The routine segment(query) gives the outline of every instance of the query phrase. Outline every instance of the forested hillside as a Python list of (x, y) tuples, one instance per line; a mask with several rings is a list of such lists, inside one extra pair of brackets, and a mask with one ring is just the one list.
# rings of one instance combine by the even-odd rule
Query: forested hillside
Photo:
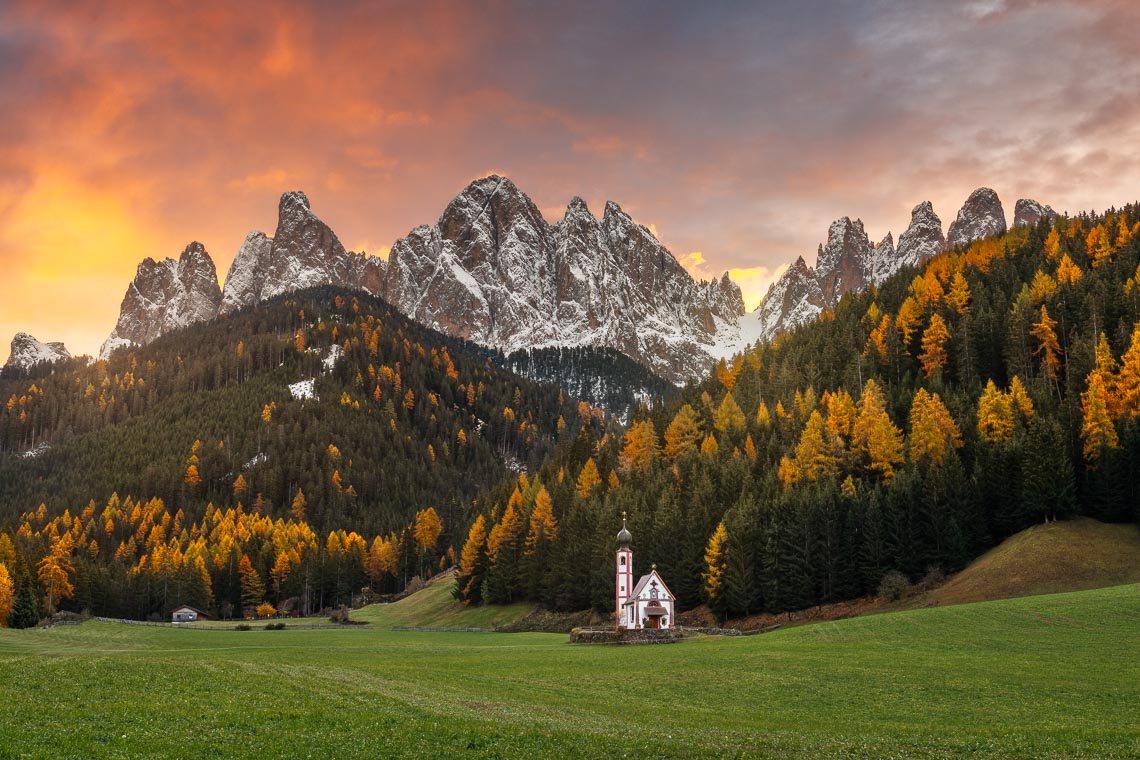
[(556, 384), (568, 396), (602, 407), (622, 421), (627, 421), (640, 406), (658, 400), (670, 400), (677, 397), (678, 389), (674, 385), (615, 349), (582, 346), (569, 348), (543, 348), (515, 352), (503, 358), (503, 366), (515, 373), (539, 382)]
[(901, 272), (878, 288), (845, 299), (822, 319), (736, 357), (675, 402), (642, 410), (628, 430), (583, 431), (530, 478), (520, 478), (483, 503), (463, 548), (457, 594), (470, 603), (531, 598), (559, 609), (613, 606), (612, 541), (627, 511), (639, 574), (654, 562), (686, 609), (707, 600), (721, 614), (789, 610), (869, 593), (894, 569), (916, 579), (932, 570), (953, 571), (1003, 538), (1032, 523), (1083, 514), (1109, 521), (1137, 520), (1140, 446), (1140, 207), (1022, 227), (938, 256), (918, 271)]
[[(103, 585), (64, 606), (146, 615), (185, 599), (169, 592), (169, 580), (187, 572), (196, 584), (195, 559), (209, 556), (216, 603), (227, 601), (240, 611), (236, 566), (247, 554), (263, 580), (269, 578), (279, 555), (294, 550), (293, 563), (324, 562), (349, 540), (358, 555), (365, 535), (385, 538), (404, 559), (370, 579), (393, 591), (447, 553), (473, 496), (513, 472), (537, 468), (561, 436), (573, 435), (583, 419), (594, 425), (601, 413), (571, 403), (553, 386), (536, 384), (495, 367), (502, 357), (412, 324), (379, 299), (326, 289), (295, 295), (160, 338), (149, 345), (87, 366), (77, 361), (31, 373), (11, 373), (0, 386), (0, 516), (23, 581), (36, 577), (37, 565), (54, 554), (74, 564), (73, 583)], [(307, 603), (347, 599), (347, 593), (369, 583), (369, 569), (362, 560), (334, 576), (309, 574)], [(144, 592), (114, 593), (152, 562), (165, 590), (159, 598)], [(413, 537), (417, 517), (430, 507), (441, 528), (426, 544)], [(47, 605), (48, 589), (42, 576), (37, 593)]]

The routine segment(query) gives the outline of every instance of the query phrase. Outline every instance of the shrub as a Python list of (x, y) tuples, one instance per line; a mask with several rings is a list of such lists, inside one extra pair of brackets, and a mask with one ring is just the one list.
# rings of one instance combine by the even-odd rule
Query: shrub
[(932, 589), (942, 585), (945, 581), (947, 576), (940, 566), (936, 565), (928, 566), (925, 576), (921, 580), (919, 584), (924, 591)]
[(251, 630), (251, 626), (245, 623), (239, 623), (235, 628), (235, 630), (242, 631), (247, 631)]
[(284, 630), (286, 626), (282, 621), (278, 623), (270, 623), (265, 626), (265, 630)]
[(341, 607), (331, 613), (329, 618), (330, 622), (340, 624), (349, 624), (349, 610), (345, 607)]
[(890, 601), (897, 601), (909, 593), (911, 589), (911, 585), (906, 576), (899, 572), (892, 570), (883, 576), (878, 589), (878, 595)]
[(258, 618), (265, 619), (274, 616), (277, 611), (271, 603), (262, 603), (256, 607), (256, 614)]

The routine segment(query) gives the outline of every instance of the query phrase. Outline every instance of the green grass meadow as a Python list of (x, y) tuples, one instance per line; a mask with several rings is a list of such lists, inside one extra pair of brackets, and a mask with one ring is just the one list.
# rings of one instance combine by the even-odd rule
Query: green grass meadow
[(738, 638), (703, 638), (665, 646), (571, 646), (564, 635), (395, 632), (381, 609), (371, 611), (373, 627), (339, 630), (191, 630), (91, 622), (48, 630), (0, 631), (0, 757), (576, 757), (797, 756), (844, 757), (1140, 757), (1140, 584), (1105, 589), (871, 616)]

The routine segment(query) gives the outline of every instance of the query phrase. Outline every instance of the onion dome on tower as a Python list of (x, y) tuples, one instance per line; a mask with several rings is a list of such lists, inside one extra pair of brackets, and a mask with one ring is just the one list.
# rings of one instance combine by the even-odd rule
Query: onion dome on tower
[(617, 542), (620, 549), (628, 549), (633, 537), (626, 526), (626, 516), (623, 511), (623, 526), (617, 535)]

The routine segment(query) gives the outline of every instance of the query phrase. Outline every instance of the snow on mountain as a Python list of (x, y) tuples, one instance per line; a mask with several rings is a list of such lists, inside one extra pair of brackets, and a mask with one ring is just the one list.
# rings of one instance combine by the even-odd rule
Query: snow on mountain
[(1013, 228), (1021, 225), (1034, 226), (1043, 218), (1047, 218), (1051, 221), (1055, 220), (1057, 213), (1049, 206), (1043, 205), (1032, 199), (1018, 199), (1015, 205)]
[(904, 267), (918, 266), (943, 250), (946, 246), (942, 228), (942, 223), (929, 201), (925, 201), (912, 208), (910, 225), (900, 236), (896, 254), (896, 263), (895, 272)]
[(898, 269), (897, 257), (892, 234), (888, 232), (884, 238), (875, 246), (872, 253), (871, 282), (878, 283), (886, 279)]
[(265, 281), (263, 276), (269, 269), (273, 240), (260, 231), (253, 231), (248, 234), (232, 263), (226, 278), (219, 314), (227, 314), (262, 300), (262, 289)]
[(375, 257), (346, 251), (334, 232), (312, 212), (307, 196), (301, 191), (285, 192), (280, 198), (277, 230), (272, 238), (257, 230), (249, 234), (231, 265), (224, 287), (220, 314), (226, 314), (281, 294), (310, 287), (330, 285), (378, 294), (383, 278), (383, 262)]
[(472, 182), (450, 203), (434, 227), (419, 226), (392, 246), (382, 295), (412, 318), (432, 328), (507, 352), (551, 346), (606, 346), (615, 348), (675, 383), (705, 373), (711, 363), (720, 323), (736, 324), (744, 309), (740, 289), (726, 276), (713, 281), (695, 281), (649, 230), (633, 221), (615, 202), (607, 202), (601, 220), (594, 216), (581, 198), (573, 198), (558, 224), (549, 225), (531, 199), (506, 178), (493, 175)]
[(995, 191), (984, 187), (976, 190), (970, 195), (958, 213), (956, 220), (951, 224), (947, 233), (946, 248), (949, 249), (968, 244), (973, 241), (1005, 232), (1006, 222), (1003, 208)]
[(6, 368), (15, 368), (27, 370), (41, 363), (53, 363), (70, 359), (71, 355), (62, 342), (42, 342), (27, 333), (19, 332), (13, 338), (11, 344), (10, 355), (5, 365)]
[(204, 247), (199, 242), (191, 242), (176, 261), (169, 258), (156, 262), (148, 257), (139, 264), (135, 278), (129, 286), (122, 302), (118, 323), (100, 351), (100, 358), (107, 358), (115, 349), (125, 345), (148, 343), (166, 332), (211, 319), (216, 315), (222, 299), (214, 263)]

